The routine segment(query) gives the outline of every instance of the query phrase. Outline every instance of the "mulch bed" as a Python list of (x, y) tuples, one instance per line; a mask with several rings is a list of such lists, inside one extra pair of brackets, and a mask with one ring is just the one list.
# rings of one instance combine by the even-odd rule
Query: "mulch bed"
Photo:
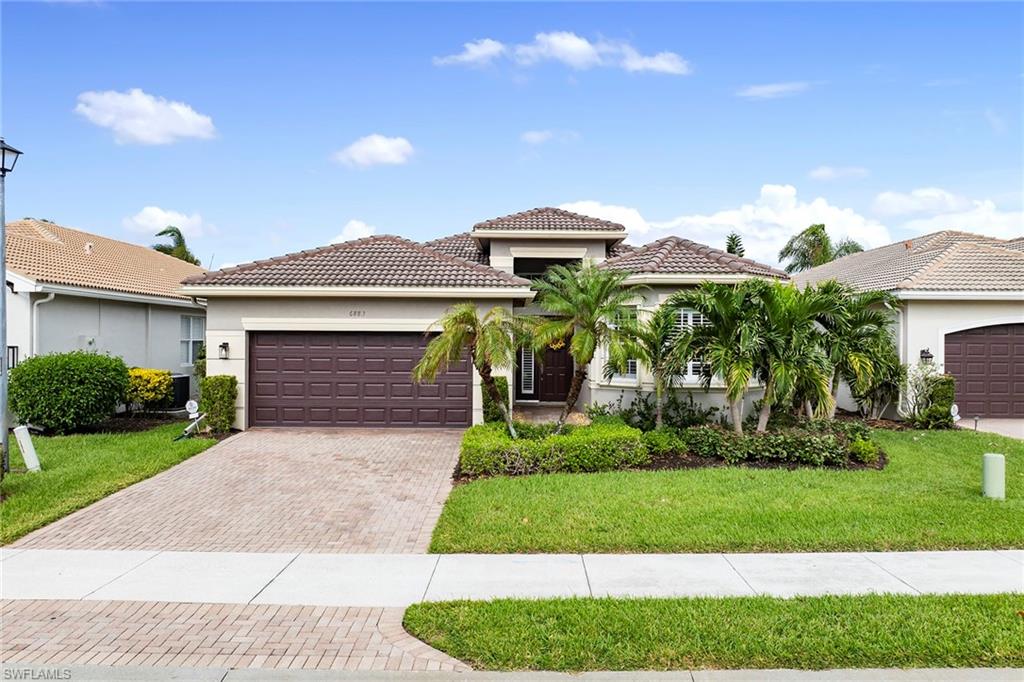
[(787, 470), (808, 469), (824, 469), (837, 471), (858, 470), (882, 470), (888, 465), (888, 457), (884, 452), (880, 452), (878, 462), (871, 464), (849, 461), (845, 466), (829, 465), (817, 466), (791, 462), (782, 462), (758, 460), (731, 464), (717, 458), (702, 457), (688, 453), (681, 455), (674, 454), (662, 455), (651, 455), (651, 464), (641, 467), (637, 467), (631, 470), (669, 470), (730, 467), (760, 469), (783, 469)]

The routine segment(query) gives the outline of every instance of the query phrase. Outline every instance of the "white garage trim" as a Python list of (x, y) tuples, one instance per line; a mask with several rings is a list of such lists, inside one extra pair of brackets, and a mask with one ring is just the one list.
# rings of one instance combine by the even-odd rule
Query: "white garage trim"
[(982, 319), (976, 319), (959, 323), (942, 329), (941, 333), (943, 340), (948, 334), (984, 327), (1011, 324), (1019, 324), (1024, 323), (1024, 314), (1019, 315), (1005, 316), (996, 318)]
[(368, 318), (362, 317), (333, 319), (327, 318), (250, 318), (242, 317), (241, 322), (243, 330), (248, 331), (344, 331), (357, 332), (361, 331), (376, 332), (427, 332), (437, 320), (425, 318)]

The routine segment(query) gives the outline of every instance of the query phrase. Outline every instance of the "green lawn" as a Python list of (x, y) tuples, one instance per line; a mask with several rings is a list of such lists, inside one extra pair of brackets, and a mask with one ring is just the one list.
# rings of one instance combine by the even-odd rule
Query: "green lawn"
[(1024, 667), (1024, 594), (974, 596), (843, 596), (785, 599), (762, 597), (667, 599), (583, 599), (424, 603), (412, 605), (405, 614), (405, 629), (432, 646), (479, 669), (577, 671), (598, 670), (774, 668), (818, 669), (868, 667)]
[[(0, 507), (0, 543), (5, 544), (127, 486), (156, 474), (208, 448), (217, 441), (200, 438), (171, 442), (184, 429), (184, 423), (173, 423), (140, 433), (96, 434), (32, 438), (43, 469), (37, 473), (13, 473), (6, 476), (0, 486), (4, 499)], [(25, 468), (12, 435), (11, 468)]]
[[(1024, 441), (968, 431), (897, 432), (877, 431), (874, 437), (891, 458), (886, 470), (843, 471), (820, 469), (799, 470), (728, 468), (497, 477), (457, 486), (448, 499), (432, 539), (431, 551), (440, 553), (569, 552), (658, 552), (888, 550), (976, 548), (1024, 548)], [(981, 454), (998, 451), (1007, 455), (1007, 500), (998, 502), (980, 496)]]

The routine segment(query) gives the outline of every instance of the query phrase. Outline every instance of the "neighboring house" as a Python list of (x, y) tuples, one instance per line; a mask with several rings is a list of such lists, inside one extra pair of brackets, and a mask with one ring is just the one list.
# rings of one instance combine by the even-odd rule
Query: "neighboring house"
[[(482, 421), (482, 397), (478, 375), (467, 362), (453, 368), (435, 384), (415, 385), (409, 377), (427, 342), (425, 333), (454, 302), (473, 301), (482, 307), (503, 306), (518, 313), (543, 313), (532, 302), (531, 278), (542, 275), (551, 264), (588, 262), (633, 273), (630, 280), (650, 286), (636, 303), (640, 311), (657, 306), (673, 291), (708, 279), (730, 282), (761, 276), (785, 278), (784, 272), (673, 236), (636, 249), (622, 244), (627, 232), (622, 225), (553, 208), (541, 208), (479, 223), (471, 231), (421, 244), (394, 236), (375, 236), (203, 274), (186, 280), (183, 292), (207, 300), (208, 373), (235, 375), (239, 381), (236, 426), (465, 426)], [(556, 402), (565, 400), (573, 367), (567, 346), (546, 349), (541, 358), (523, 350), (512, 380), (516, 401)], [(612, 401), (623, 395), (627, 404), (638, 391), (654, 388), (644, 368), (633, 366), (627, 375), (603, 380), (604, 357), (596, 358), (579, 403)], [(705, 396), (693, 371), (683, 380), (700, 400), (722, 403), (720, 388)], [(701, 323), (690, 314), (682, 323)]]
[[(1006, 241), (958, 231), (942, 231), (844, 257), (792, 277), (800, 285), (833, 279), (849, 284), (859, 290), (886, 290), (903, 299), (894, 330), (901, 360), (911, 365), (930, 355), (938, 366), (956, 378), (956, 398), (962, 417), (1024, 417), (1024, 237)], [(847, 391), (840, 407), (854, 408)]]
[(205, 308), (180, 292), (181, 279), (203, 273), (204, 269), (139, 245), (131, 244), (38, 220), (24, 220), (7, 223), (6, 238), (7, 255), (8, 353), (12, 366), (29, 356), (82, 349), (120, 356), (130, 366), (166, 369), (175, 374), (191, 374), (194, 357), (205, 336)]

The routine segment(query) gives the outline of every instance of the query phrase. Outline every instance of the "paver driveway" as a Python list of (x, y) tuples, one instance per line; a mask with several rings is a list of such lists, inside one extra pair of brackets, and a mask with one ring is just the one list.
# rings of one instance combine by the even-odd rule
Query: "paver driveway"
[(461, 430), (411, 429), (265, 430), (255, 429), (235, 436), (153, 478), (145, 480), (22, 538), (14, 547), (85, 549), (154, 549), (158, 550), (365, 553), (410, 553), (426, 551), (432, 531), (451, 486), (451, 476), (457, 460)]

